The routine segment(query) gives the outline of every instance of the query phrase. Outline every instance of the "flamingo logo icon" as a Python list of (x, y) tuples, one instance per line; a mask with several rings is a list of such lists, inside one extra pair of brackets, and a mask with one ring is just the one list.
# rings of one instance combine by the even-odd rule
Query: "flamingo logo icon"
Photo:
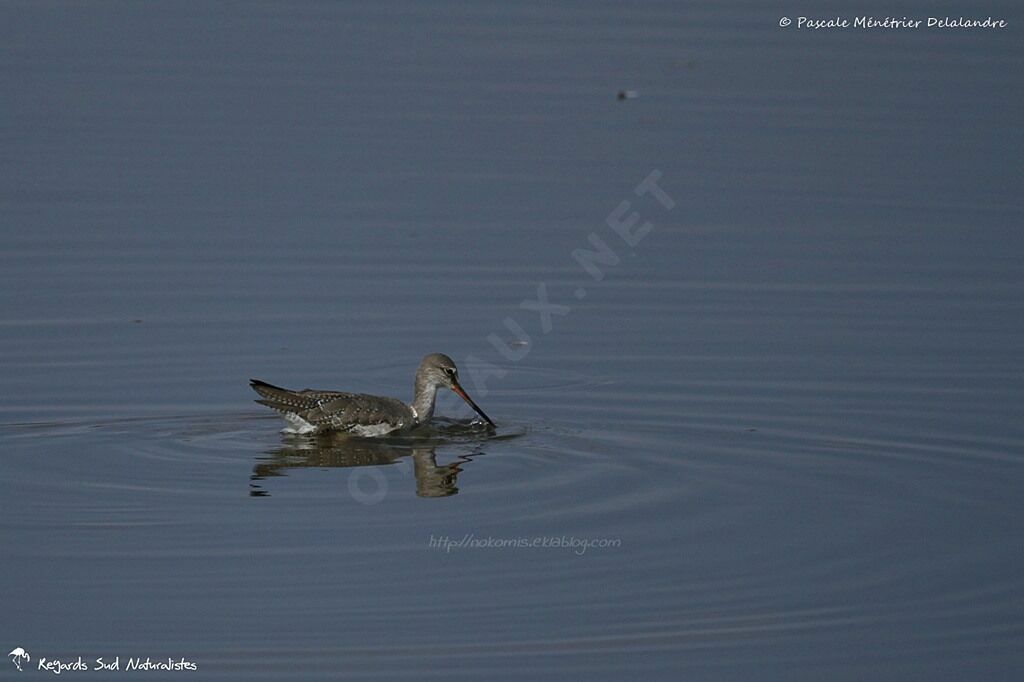
[(31, 661), (30, 655), (21, 647), (17, 647), (8, 654), (8, 655), (19, 671), (22, 671), (22, 661), (26, 662), (26, 663)]

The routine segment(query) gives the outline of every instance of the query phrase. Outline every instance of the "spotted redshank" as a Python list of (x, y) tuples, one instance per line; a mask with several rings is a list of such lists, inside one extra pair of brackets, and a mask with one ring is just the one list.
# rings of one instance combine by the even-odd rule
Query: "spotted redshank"
[(490, 427), (495, 425), (461, 387), (458, 380), (458, 369), (450, 357), (438, 352), (424, 357), (416, 371), (414, 400), (408, 405), (396, 399), (369, 395), (307, 389), (296, 391), (282, 388), (254, 379), (250, 381), (251, 387), (263, 398), (255, 401), (280, 412), (289, 424), (282, 432), (292, 434), (312, 434), (326, 432), (342, 432), (365, 437), (378, 436), (413, 427), (428, 422), (433, 416), (437, 388), (442, 387), (450, 389), (464, 400)]

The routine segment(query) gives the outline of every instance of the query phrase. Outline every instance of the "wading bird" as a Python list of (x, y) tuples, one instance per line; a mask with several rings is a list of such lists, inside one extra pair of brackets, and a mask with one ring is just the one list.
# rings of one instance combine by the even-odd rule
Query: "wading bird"
[(365, 437), (378, 436), (414, 427), (429, 421), (433, 417), (437, 388), (448, 388), (459, 396), (493, 429), (494, 424), (461, 387), (458, 380), (458, 369), (450, 357), (437, 352), (424, 357), (416, 371), (413, 403), (408, 404), (396, 399), (371, 395), (306, 389), (297, 391), (281, 388), (252, 378), (250, 385), (261, 397), (257, 402), (280, 412), (289, 425), (283, 432), (293, 434), (313, 434), (327, 432), (340, 432)]

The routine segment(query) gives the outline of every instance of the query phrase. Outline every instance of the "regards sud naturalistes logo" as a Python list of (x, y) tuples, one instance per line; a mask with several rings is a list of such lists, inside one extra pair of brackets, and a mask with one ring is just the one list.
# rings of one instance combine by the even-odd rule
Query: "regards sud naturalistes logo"
[[(89, 659), (79, 656), (71, 660), (51, 658), (40, 656), (36, 662), (35, 669), (59, 674), (69, 672), (100, 671), (197, 671), (198, 665), (184, 657), (176, 659), (170, 657), (154, 659), (150, 657), (128, 657), (122, 661), (122, 656), (106, 657), (98, 657)], [(25, 670), (32, 661), (31, 655), (22, 647), (17, 647), (7, 654), (19, 671)]]

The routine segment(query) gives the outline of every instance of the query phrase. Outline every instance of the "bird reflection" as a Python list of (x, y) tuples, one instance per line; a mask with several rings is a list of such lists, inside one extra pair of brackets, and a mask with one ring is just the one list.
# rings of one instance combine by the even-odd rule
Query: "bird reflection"
[(270, 494), (261, 483), (269, 478), (288, 475), (286, 470), (296, 468), (338, 468), (383, 466), (399, 463), (404, 457), (411, 457), (417, 496), (430, 498), (451, 496), (458, 493), (457, 479), (465, 464), (481, 452), (459, 456), (453, 463), (438, 465), (436, 459), (436, 444), (370, 439), (327, 435), (315, 437), (302, 437), (291, 439), (280, 447), (269, 452), (266, 458), (255, 465), (250, 480), (250, 496), (266, 496)]

